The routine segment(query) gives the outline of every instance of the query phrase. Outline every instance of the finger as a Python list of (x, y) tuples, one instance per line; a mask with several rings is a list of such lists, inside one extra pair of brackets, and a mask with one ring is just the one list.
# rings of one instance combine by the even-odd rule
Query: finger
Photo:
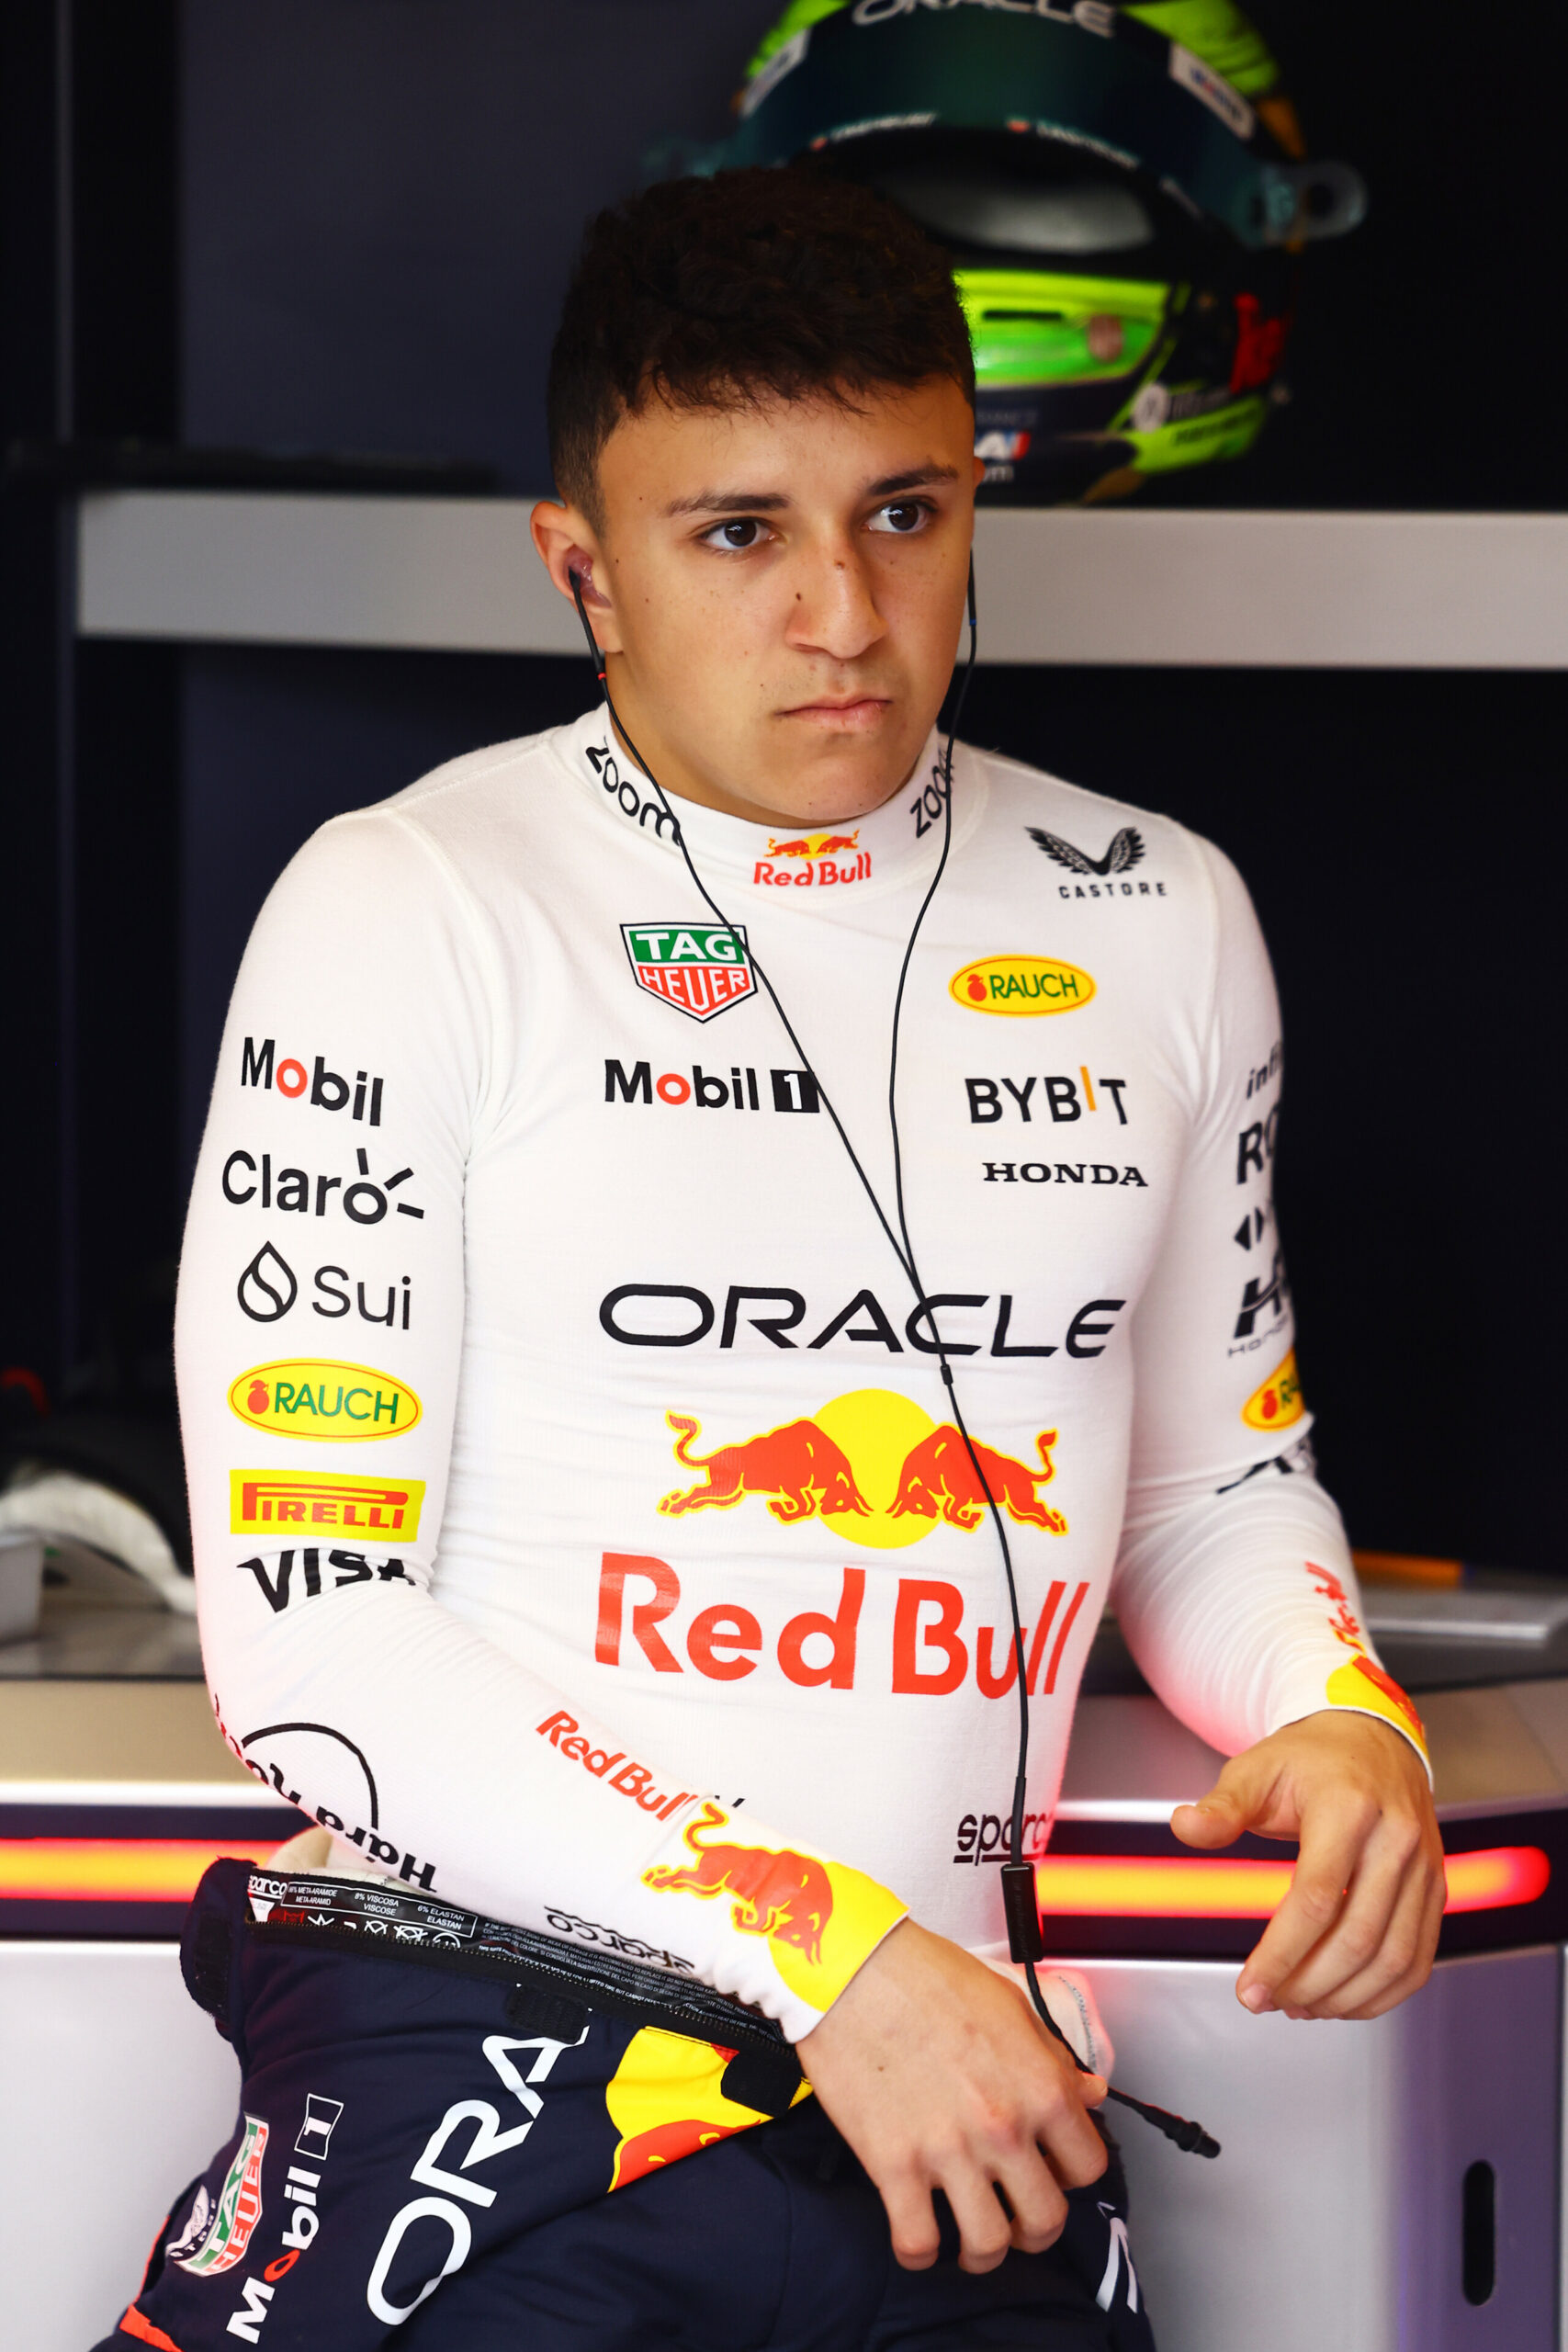
[[(1101, 2077), (1063, 2077), (1058, 2090), (1037, 2111), (1035, 2141), (1057, 2181), (1065, 2188), (1084, 2187), (1102, 2177), (1109, 2158), (1103, 2139), (1091, 2120), (1078, 2087), (1081, 2081), (1101, 2085)], [(1101, 2104), (1106, 2086), (1094, 2104)]]
[(1231, 1795), (1215, 1791), (1198, 1802), (1180, 1804), (1171, 1814), (1169, 1826), (1176, 1836), (1190, 1846), (1208, 1849), (1228, 1845), (1246, 1829), (1247, 1820), (1240, 1804)]
[(1315, 2015), (1338, 2018), (1380, 1996), (1415, 1967), (1432, 1887), (1432, 1873), (1419, 1847), (1401, 1859), (1401, 1843), (1380, 1836), (1361, 1857), (1348, 1900), (1333, 1930), (1278, 1991), (1284, 2002), (1296, 2002)]
[(1030, 2151), (1026, 2161), (1011, 2163), (999, 2177), (998, 2185), (1011, 2216), (1010, 2244), (1018, 2250), (1032, 2254), (1043, 2252), (1057, 2240), (1065, 2227), (1068, 2209), (1060, 2187), (1037, 2151)]
[(1309, 1815), (1291, 1888), (1241, 1972), (1236, 1990), (1242, 2005), (1257, 2013), (1278, 2005), (1279, 1989), (1337, 1921), (1359, 1855), (1376, 1818), (1375, 1807), (1357, 1807), (1350, 1813), (1337, 1810), (1333, 1826), (1317, 1826)]
[(1249, 1825), (1265, 1796), (1257, 1770), (1244, 1758), (1228, 1762), (1213, 1787), (1201, 1800), (1177, 1806), (1170, 1816), (1170, 1828), (1179, 1838), (1191, 1846), (1211, 1849), (1231, 1843)]
[(1347, 1988), (1362, 1979), (1361, 1998), (1374, 1998), (1414, 1964), (1429, 1887), (1428, 1871), (1416, 1822), (1384, 1819), (1358, 1860), (1346, 1899), (1332, 1928), (1276, 1990), (1275, 2000), (1321, 2015), (1337, 2017), (1357, 2003), (1344, 1998)]
[(913, 2271), (930, 2268), (937, 2259), (940, 2249), (940, 2233), (932, 2203), (930, 2183), (908, 2171), (874, 2178), (886, 2212), (894, 2257), (900, 2267)]
[(940, 2182), (960, 2234), (959, 2267), (977, 2276), (997, 2268), (1010, 2251), (1013, 2225), (991, 2179), (971, 2161), (944, 2167)]
[(1404, 1973), (1377, 1994), (1355, 1984), (1342, 1989), (1342, 2016), (1361, 2022), (1386, 2013), (1422, 1986), (1429, 1977), (1438, 1945), (1446, 1901), (1446, 1883), (1439, 1870), (1425, 1891), (1414, 1957)]

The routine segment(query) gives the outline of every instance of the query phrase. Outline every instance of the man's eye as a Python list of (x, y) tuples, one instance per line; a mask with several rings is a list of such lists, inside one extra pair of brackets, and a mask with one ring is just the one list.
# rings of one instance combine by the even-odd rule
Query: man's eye
[(764, 526), (757, 518), (738, 518), (716, 526), (704, 535), (703, 543), (714, 548), (738, 551), (747, 551), (759, 544)]
[(904, 501), (889, 503), (877, 510), (871, 519), (870, 527), (874, 531), (902, 535), (910, 535), (920, 530), (930, 518), (931, 510), (923, 501)]

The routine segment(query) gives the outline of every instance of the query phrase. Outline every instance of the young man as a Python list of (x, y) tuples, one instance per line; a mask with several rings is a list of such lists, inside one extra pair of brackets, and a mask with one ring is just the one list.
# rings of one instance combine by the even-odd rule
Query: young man
[[(1178, 1829), (1210, 1847), (1249, 1828), (1303, 1840), (1294, 1887), (1239, 1979), (1245, 2005), (1317, 2017), (1373, 2017), (1425, 1980), (1443, 1892), (1416, 1717), (1367, 1650), (1338, 1517), (1312, 1477), (1268, 1193), (1280, 1057), (1269, 965), (1242, 885), (1221, 854), (1175, 826), (961, 746), (948, 775), (934, 731), (964, 612), (975, 484), (970, 353), (943, 258), (879, 200), (802, 174), (662, 186), (592, 227), (556, 346), (550, 420), (558, 498), (535, 510), (535, 540), (562, 595), (582, 594), (617, 711), (467, 758), (312, 839), (263, 910), (235, 992), (186, 1237), (178, 1346), (207, 1663), (219, 1720), (236, 1753), (316, 1823), (260, 1873), (220, 1863), (194, 1906), (186, 1970), (244, 2065), (237, 2133), (176, 2203), (116, 2342), (496, 2347), (1147, 2344), (1147, 2317), (1116, 2251), (1120, 2177), (1089, 2110), (1101, 2097), (1009, 1981), (998, 1874), (952, 1864), (963, 1816), (1010, 1811), (1021, 1665), (987, 1487), (1010, 1541), (1032, 1715), (1029, 1851), (1044, 1842), (1085, 1656), (1108, 1593), (1161, 1696), (1234, 1761)], [(901, 977), (896, 1157), (888, 1062)]]

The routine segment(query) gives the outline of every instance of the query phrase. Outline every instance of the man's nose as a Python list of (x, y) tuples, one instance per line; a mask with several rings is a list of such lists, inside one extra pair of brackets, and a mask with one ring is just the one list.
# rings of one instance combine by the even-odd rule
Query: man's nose
[(819, 549), (803, 550), (792, 584), (794, 599), (785, 628), (786, 641), (793, 650), (823, 653), (837, 662), (852, 662), (866, 653), (886, 633), (886, 624), (879, 610), (868, 571), (852, 546), (839, 542)]

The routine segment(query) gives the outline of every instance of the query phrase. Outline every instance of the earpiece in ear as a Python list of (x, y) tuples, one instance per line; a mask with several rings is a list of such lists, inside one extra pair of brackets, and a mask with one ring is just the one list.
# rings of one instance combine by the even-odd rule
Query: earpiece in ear
[(568, 553), (567, 565), (569, 579), (575, 582), (585, 604), (604, 609), (607, 608), (607, 600), (594, 586), (592, 559), (581, 550), (574, 548)]

